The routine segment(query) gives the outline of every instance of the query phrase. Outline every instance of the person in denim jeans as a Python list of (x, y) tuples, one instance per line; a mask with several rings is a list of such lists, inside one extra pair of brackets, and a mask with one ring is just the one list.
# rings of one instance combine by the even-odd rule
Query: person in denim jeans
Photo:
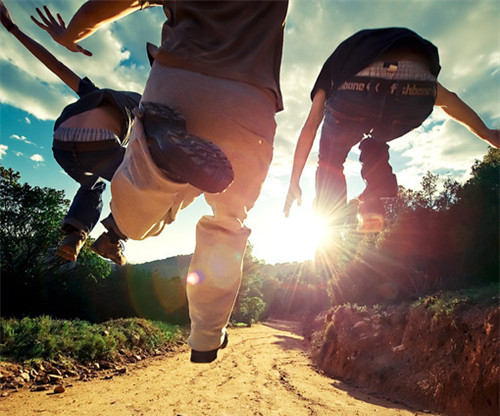
[[(53, 154), (55, 159), (68, 175), (80, 184), (79, 188), (63, 221), (62, 228), (66, 235), (56, 251), (58, 256), (71, 261), (75, 261), (89, 234), (98, 222), (102, 208), (102, 195), (106, 187), (104, 180), (110, 181), (123, 159), (126, 145), (134, 116), (132, 110), (138, 106), (141, 97), (139, 93), (98, 88), (87, 78), (81, 78), (61, 62), (40, 44), (27, 35), (14, 24), (10, 15), (4, 4), (0, 0), (0, 15), (3, 26), (24, 45), (27, 49), (76, 93), (80, 99), (64, 108), (54, 127)], [(116, 233), (111, 227), (114, 223), (111, 215), (102, 222), (110, 230), (101, 235), (90, 249), (122, 266), (125, 262), (122, 241), (127, 238), (120, 233)], [(37, 10), (41, 19), (48, 24), (51, 15), (45, 16)], [(41, 27), (45, 29), (44, 25), (33, 19)]]
[(327, 220), (334, 236), (345, 221), (347, 196), (343, 166), (352, 147), (360, 142), (361, 175), (367, 186), (359, 197), (358, 232), (376, 232), (383, 229), (384, 209), (380, 198), (397, 196), (398, 187), (397, 181), (389, 162), (389, 149), (388, 142), (404, 135), (421, 124), (431, 113), (434, 105), (439, 106), (452, 118), (463, 124), (479, 137), (495, 147), (499, 146), (499, 130), (488, 129), (477, 114), (455, 94), (443, 87), (436, 79), (440, 69), (437, 47), (407, 28), (384, 28), (360, 31), (341, 43), (325, 63), (311, 93), (312, 105), (298, 140), (284, 212), (287, 217), (294, 201), (301, 202), (300, 178), (319, 126), (324, 121), (320, 139), (319, 162), (316, 174), (316, 195), (314, 203), (316, 212)]

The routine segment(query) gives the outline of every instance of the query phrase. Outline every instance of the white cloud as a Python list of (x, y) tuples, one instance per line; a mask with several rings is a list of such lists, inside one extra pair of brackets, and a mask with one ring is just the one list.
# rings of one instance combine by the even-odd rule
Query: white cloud
[(44, 162), (44, 159), (42, 155), (38, 154), (35, 154), (30, 157), (31, 160), (36, 162), (39, 163)]
[(11, 138), (20, 141), (24, 142), (24, 143), (32, 145), (36, 145), (34, 143), (30, 141), (24, 136), (20, 136), (16, 134), (14, 134), (9, 137)]
[(27, 124), (31, 124), (31, 119), (30, 121), (29, 117), (25, 117), (25, 121)]
[(6, 154), (7, 149), (8, 151), (8, 146), (1, 144), (0, 145), (0, 159), (2, 159)]
[[(29, 18), (30, 13), (36, 15), (35, 5), (24, 2), (6, 1), (6, 5), (11, 13), (14, 20), (26, 34), (39, 42), (58, 58), (61, 62), (82, 77), (88, 76), (97, 86), (142, 92), (150, 68), (145, 48), (146, 40), (158, 44), (162, 22), (165, 20), (161, 7), (153, 8), (125, 18), (121, 21), (103, 27), (92, 36), (82, 41), (81, 45), (93, 52), (93, 57), (88, 57), (70, 52), (54, 42), (46, 32), (36, 26)], [(0, 34), (0, 47), (2, 51), (0, 58), (0, 70), (2, 81), (0, 88), (0, 102), (22, 109), (40, 120), (55, 120), (64, 107), (77, 99), (76, 94), (22, 46), (17, 39), (2, 30)], [(54, 13), (59, 12), (67, 22), (81, 5), (79, 1), (48, 1), (43, 3)], [(134, 21), (134, 30), (130, 30), (130, 23)]]

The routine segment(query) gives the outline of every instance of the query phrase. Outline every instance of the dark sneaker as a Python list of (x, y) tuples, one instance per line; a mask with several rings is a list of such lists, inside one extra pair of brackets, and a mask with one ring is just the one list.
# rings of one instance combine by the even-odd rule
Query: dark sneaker
[(384, 223), (384, 219), (383, 215), (375, 213), (366, 213), (364, 214), (358, 213), (358, 219), (357, 232), (365, 234), (381, 232), (384, 228), (385, 224)]
[(358, 208), (357, 220), (358, 218), (357, 232), (367, 234), (380, 232), (384, 229), (385, 223), (385, 209), (382, 201), (378, 198), (371, 198), (371, 199), (360, 201)]
[(56, 255), (67, 260), (72, 261), (76, 261), (77, 257), (87, 238), (87, 233), (81, 230), (77, 230), (70, 233), (66, 236), (57, 249)]
[(117, 243), (112, 242), (109, 237), (108, 233), (104, 232), (91, 246), (91, 250), (102, 257), (106, 258), (112, 261), (116, 264), (122, 266), (126, 264), (127, 260), (123, 254), (124, 248), (122, 241), (118, 241)]
[(208, 363), (212, 362), (217, 358), (217, 354), (219, 349), (223, 349), (227, 346), (228, 342), (228, 335), (226, 332), (225, 334), (223, 342), (219, 348), (213, 350), (207, 351), (203, 351), (191, 350), (191, 356), (190, 361), (196, 363)]
[(143, 102), (140, 107), (141, 116), (148, 145), (153, 160), (159, 169), (163, 171), (171, 180), (181, 183), (188, 183), (204, 192), (211, 193), (220, 193), (234, 181), (234, 173), (230, 162), (220, 148), (213, 143), (188, 133), (185, 126), (185, 121), (182, 115), (167, 106), (155, 103)]

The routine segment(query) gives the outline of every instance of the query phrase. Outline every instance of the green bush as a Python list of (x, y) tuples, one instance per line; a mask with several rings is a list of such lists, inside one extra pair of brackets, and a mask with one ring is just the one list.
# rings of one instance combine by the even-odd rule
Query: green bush
[(26, 317), (20, 320), (14, 319), (0, 319), (0, 326), (1, 346), (2, 357), (22, 361), (34, 359), (44, 359), (53, 360), (61, 356), (81, 362), (112, 359), (117, 355), (119, 350), (132, 351), (138, 347), (147, 350), (165, 347), (183, 340), (183, 333), (179, 327), (171, 325), (134, 318), (108, 321), (101, 324), (92, 324), (88, 322), (79, 320), (55, 320), (45, 316), (34, 318)]
[(254, 323), (259, 321), (265, 309), (266, 305), (262, 299), (258, 297), (253, 297), (249, 298), (245, 298), (240, 300), (239, 306), (239, 310), (233, 313), (233, 320), (237, 322), (241, 322), (246, 324), (246, 325), (250, 326)]

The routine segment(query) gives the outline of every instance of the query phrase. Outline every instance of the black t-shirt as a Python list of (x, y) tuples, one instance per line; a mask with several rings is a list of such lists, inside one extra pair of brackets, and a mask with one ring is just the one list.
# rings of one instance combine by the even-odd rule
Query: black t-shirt
[[(275, 95), (276, 111), (282, 110), (283, 106), (280, 85), (280, 72), (282, 53), (284, 28), (288, 5), (288, 0), (207, 1), (170, 0), (165, 2), (164, 10), (168, 18), (162, 29), (162, 43), (159, 50), (151, 51), (155, 61), (163, 65), (201, 73), (216, 77), (247, 83), (264, 89), (268, 89)], [(151, 3), (146, 1), (142, 3), (146, 6)]]
[(374, 61), (383, 53), (393, 47), (410, 45), (412, 49), (416, 49), (428, 58), (431, 72), (436, 77), (440, 70), (439, 57), (437, 47), (414, 32), (406, 28), (393, 27), (378, 29), (368, 29), (359, 31), (341, 43), (325, 62), (311, 92), (311, 100), (319, 89), (324, 89), (328, 99), (342, 83), (353, 76)]
[(124, 145), (128, 139), (130, 128), (134, 117), (132, 111), (136, 107), (138, 106), (141, 99), (141, 95), (135, 92), (123, 91), (118, 91), (110, 89), (101, 89), (95, 86), (91, 80), (86, 77), (80, 81), (78, 90), (79, 100), (65, 107), (59, 117), (56, 121), (54, 127), (54, 131), (66, 120), (73, 116), (98, 107), (104, 102), (108, 102), (116, 108), (122, 116), (121, 125), (121, 131), (119, 136), (120, 142)]

